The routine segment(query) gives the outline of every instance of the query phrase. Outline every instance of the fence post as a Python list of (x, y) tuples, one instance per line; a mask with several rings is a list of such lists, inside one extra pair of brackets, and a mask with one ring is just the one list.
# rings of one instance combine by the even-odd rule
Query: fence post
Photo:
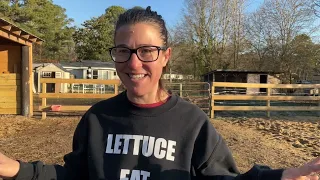
[(180, 83), (180, 97), (183, 97), (182, 88), (182, 83)]
[(114, 84), (114, 94), (117, 95), (118, 93), (118, 84)]
[(269, 110), (271, 106), (270, 101), (271, 92), (271, 88), (269, 86), (267, 89), (267, 98), (268, 96), (267, 105), (267, 109), (268, 107), (267, 113), (267, 117), (270, 118), (270, 110)]
[[(46, 98), (42, 98), (42, 102), (41, 106), (42, 112), (42, 118), (40, 119), (46, 119), (46, 111), (43, 111), (43, 109), (45, 109), (47, 104), (46, 103)], [(42, 83), (42, 94), (45, 94), (46, 92), (46, 86), (47, 88), (46, 83)]]
[(212, 83), (211, 92), (211, 114), (210, 115), (212, 120), (214, 117), (214, 99), (215, 87)]
[[(320, 109), (320, 89), (319, 87), (317, 92), (314, 93), (318, 95), (318, 106)], [(320, 112), (319, 111), (317, 112), (318, 116), (320, 116)]]

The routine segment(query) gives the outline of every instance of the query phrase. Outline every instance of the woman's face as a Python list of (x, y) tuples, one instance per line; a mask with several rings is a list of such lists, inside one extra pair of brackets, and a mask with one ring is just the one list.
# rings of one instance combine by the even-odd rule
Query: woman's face
[[(170, 48), (165, 51), (164, 50), (160, 50), (158, 58), (156, 61), (148, 62), (141, 62), (135, 53), (132, 54), (129, 60), (123, 63), (115, 63), (116, 68), (118, 75), (123, 83), (127, 89), (128, 93), (134, 96), (139, 97), (147, 95), (152, 95), (156, 94), (158, 90), (159, 80), (161, 76), (163, 67), (165, 67), (170, 57), (171, 50)], [(159, 31), (155, 25), (147, 23), (139, 23), (132, 25), (125, 25), (120, 27), (117, 31), (115, 37), (115, 47), (126, 47), (131, 49), (135, 49), (144, 46), (156, 46), (163, 47), (164, 43), (162, 39)], [(153, 53), (152, 58), (156, 58), (155, 53), (157, 56), (158, 51), (152, 48), (150, 49), (147, 48), (144, 50), (139, 51), (142, 55), (140, 57), (144, 54), (150, 58), (148, 54), (152, 49)], [(120, 53), (125, 51), (121, 50)]]

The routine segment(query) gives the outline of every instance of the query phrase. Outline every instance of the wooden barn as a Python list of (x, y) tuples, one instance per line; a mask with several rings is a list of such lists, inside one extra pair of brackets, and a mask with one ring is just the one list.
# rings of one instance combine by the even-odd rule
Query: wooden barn
[[(277, 72), (269, 71), (251, 71), (245, 70), (219, 69), (207, 73), (203, 75), (202, 76), (203, 81), (206, 82), (212, 83), (213, 82), (225, 82), (246, 83), (251, 83), (270, 84), (280, 84), (281, 82), (279, 78), (279, 77), (281, 73)], [(234, 88), (236, 89), (240, 92), (241, 91), (245, 92), (247, 94), (253, 94), (266, 93), (267, 90), (264, 88)], [(278, 90), (273, 89), (275, 90), (272, 91), (276, 94)]]
[(32, 86), (33, 88), (32, 79), (32, 49), (33, 43), (37, 43), (41, 44), (43, 40), (23, 30), (17, 26), (5, 20), (0, 18), (0, 114), (14, 114), (26, 116), (33, 116), (33, 99)]

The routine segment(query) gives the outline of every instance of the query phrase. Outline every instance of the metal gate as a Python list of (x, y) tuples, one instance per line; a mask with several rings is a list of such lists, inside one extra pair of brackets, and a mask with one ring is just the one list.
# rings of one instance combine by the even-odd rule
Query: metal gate
[(183, 83), (166, 83), (165, 85), (167, 89), (173, 93), (178, 95), (182, 98), (198, 106), (199, 107), (210, 117), (211, 109), (211, 86), (209, 83), (205, 82), (187, 82)]

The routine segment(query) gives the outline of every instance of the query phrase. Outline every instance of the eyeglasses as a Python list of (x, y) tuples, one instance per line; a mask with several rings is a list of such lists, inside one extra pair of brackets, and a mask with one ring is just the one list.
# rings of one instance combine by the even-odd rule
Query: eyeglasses
[(140, 47), (135, 49), (131, 49), (126, 47), (117, 47), (109, 48), (109, 51), (113, 61), (119, 63), (123, 63), (128, 61), (131, 57), (133, 53), (135, 53), (140, 61), (145, 62), (152, 62), (157, 60), (159, 56), (160, 51), (163, 50), (167, 50), (167, 47), (151, 46), (142, 46)]

